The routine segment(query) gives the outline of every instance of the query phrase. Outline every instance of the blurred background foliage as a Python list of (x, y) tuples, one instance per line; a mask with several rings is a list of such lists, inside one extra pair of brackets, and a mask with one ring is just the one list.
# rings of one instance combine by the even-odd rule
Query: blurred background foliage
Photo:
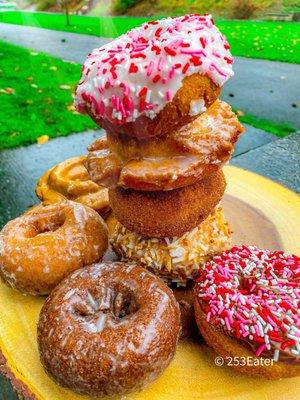
[[(218, 17), (237, 19), (247, 19), (267, 17), (273, 18), (271, 14), (278, 14), (279, 19), (281, 14), (285, 14), (300, 13), (300, 0), (69, 0), (70, 8), (73, 12), (95, 16), (116, 14), (137, 16), (174, 15), (179, 15), (184, 13), (209, 12)], [(18, 8), (40, 11), (61, 12), (61, 6), (57, 0), (17, 0)]]

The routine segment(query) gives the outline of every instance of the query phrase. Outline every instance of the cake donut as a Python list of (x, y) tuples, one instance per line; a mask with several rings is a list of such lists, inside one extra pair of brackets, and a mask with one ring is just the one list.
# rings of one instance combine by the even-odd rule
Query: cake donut
[(41, 311), (38, 324), (38, 346), (42, 363), (47, 373), (60, 385), (79, 393), (94, 397), (101, 397), (107, 395), (120, 395), (139, 390), (157, 378), (173, 359), (180, 333), (180, 313), (178, 304), (171, 290), (159, 279), (139, 266), (117, 262), (115, 263), (98, 263), (77, 271), (64, 280), (48, 297)]
[(190, 123), (166, 137), (141, 140), (124, 135), (120, 137), (108, 133), (107, 138), (99, 139), (89, 147), (89, 152), (86, 162), (86, 167), (93, 181), (108, 187), (120, 186), (142, 191), (149, 191), (170, 190), (190, 185), (212, 174), (229, 160), (234, 149), (234, 145), (244, 130), (230, 106), (224, 102), (217, 100), (208, 111)]
[(239, 246), (227, 251), (207, 263), (196, 279), (195, 292), (195, 311), (196, 319), (200, 332), (208, 344), (221, 356), (226, 360), (226, 357), (244, 357), (269, 359), (273, 363), (242, 365), (231, 365), (238, 370), (246, 375), (261, 376), (271, 379), (276, 379), (300, 375), (300, 320), (299, 316), (300, 296), (300, 258), (294, 255), (289, 255), (281, 251), (261, 250), (253, 246)]
[(102, 219), (94, 210), (78, 203), (67, 201), (51, 205), (35, 207), (23, 215), (7, 223), (0, 233), (0, 275), (4, 282), (10, 286), (24, 293), (35, 295), (47, 295), (62, 279), (75, 270), (100, 260), (107, 249), (108, 243), (107, 227)]
[(109, 198), (111, 207), (115, 216), (121, 224), (129, 230), (145, 237), (163, 238), (166, 237), (180, 237), (186, 232), (191, 230), (205, 220), (220, 201), (224, 193), (226, 187), (226, 183), (224, 175), (221, 169), (217, 169), (215, 173), (193, 185), (188, 186), (170, 191), (160, 191), (156, 192), (140, 191), (118, 187), (109, 189)]
[(36, 194), (41, 201), (46, 205), (56, 203), (67, 199), (81, 203), (90, 207), (97, 211), (100, 215), (104, 215), (110, 210), (108, 198), (108, 193), (107, 189), (90, 180), (88, 172), (84, 165), (86, 159), (85, 155), (68, 159), (60, 163), (47, 171), (39, 180), (36, 187)]
[(169, 284), (173, 283), (179, 286), (185, 286), (202, 267), (209, 260), (214, 256), (221, 253), (230, 247), (231, 243), (231, 231), (223, 214), (221, 208), (216, 208), (202, 223), (179, 237), (151, 238), (147, 238), (127, 229), (111, 214), (107, 221), (110, 242), (115, 253), (123, 259), (133, 261), (153, 272)]
[(87, 113), (108, 132), (139, 137), (164, 135), (191, 121), (205, 111), (219, 96), (222, 85), (233, 75), (232, 66), (233, 61), (227, 41), (215, 25), (211, 15), (194, 14), (173, 18), (169, 18), (148, 22), (132, 30), (89, 54), (83, 66), (81, 79), (76, 89), (75, 106), (79, 112)]

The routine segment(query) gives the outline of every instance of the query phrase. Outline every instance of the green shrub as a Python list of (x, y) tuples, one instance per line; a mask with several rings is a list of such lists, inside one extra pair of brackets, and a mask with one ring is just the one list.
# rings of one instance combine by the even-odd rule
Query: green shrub
[(115, 0), (113, 7), (114, 11), (121, 14), (126, 12), (129, 8), (133, 7), (138, 1), (136, 0)]

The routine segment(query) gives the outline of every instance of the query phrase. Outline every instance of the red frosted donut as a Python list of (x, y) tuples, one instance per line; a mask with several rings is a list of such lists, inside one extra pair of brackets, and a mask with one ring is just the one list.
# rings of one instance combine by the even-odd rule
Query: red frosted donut
[(294, 255), (289, 255), (281, 251), (261, 250), (255, 247), (242, 246), (233, 248), (216, 257), (207, 264), (196, 280), (195, 291), (195, 306), (197, 323), (201, 333), (208, 343), (223, 357), (262, 357), (274, 362), (268, 365), (231, 365), (241, 372), (251, 375), (261, 375), (272, 379), (300, 375), (300, 320), (299, 316), (300, 296), (300, 258)]
[(148, 22), (132, 30), (89, 54), (83, 66), (81, 79), (77, 88), (75, 102), (77, 110), (87, 113), (107, 131), (141, 137), (162, 135), (188, 123), (205, 111), (219, 96), (221, 86), (233, 75), (232, 66), (232, 59), (227, 41), (215, 25), (210, 15), (193, 14), (174, 18), (169, 18)]
[(171, 290), (159, 279), (141, 267), (117, 262), (95, 264), (75, 272), (60, 284), (47, 299), (41, 311), (38, 326), (38, 341), (41, 360), (48, 374), (59, 384), (82, 394), (94, 397), (109, 395), (123, 394), (140, 389), (157, 378), (173, 358), (180, 332), (180, 313), (178, 304)]

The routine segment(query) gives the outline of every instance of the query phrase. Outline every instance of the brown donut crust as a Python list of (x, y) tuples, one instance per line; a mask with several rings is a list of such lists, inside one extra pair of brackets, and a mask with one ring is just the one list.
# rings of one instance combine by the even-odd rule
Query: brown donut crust
[[(204, 312), (202, 310), (197, 296), (196, 294), (194, 304), (196, 321), (200, 332), (209, 346), (213, 348), (215, 352), (226, 360), (226, 357), (251, 357), (252, 360), (259, 360), (252, 351), (246, 348), (236, 339), (225, 334), (214, 326), (206, 321)], [(291, 364), (281, 361), (272, 363), (274, 365), (238, 365), (232, 364), (232, 368), (246, 375), (256, 377), (263, 377), (267, 379), (274, 380), (285, 378), (294, 377), (300, 375), (300, 364)]]
[[(95, 264), (77, 271), (64, 280), (47, 299), (41, 311), (38, 326), (38, 342), (41, 360), (48, 374), (59, 384), (82, 394), (97, 396), (124, 394), (140, 389), (157, 378), (173, 358), (180, 333), (180, 314), (177, 302), (171, 290), (159, 279), (141, 267), (131, 264), (116, 262)], [(102, 317), (104, 322), (97, 327), (96, 324)], [(126, 310), (125, 315), (119, 312)], [(92, 326), (98, 328), (93, 331)]]
[(108, 234), (106, 225), (98, 213), (90, 208), (77, 203), (66, 201), (46, 206), (38, 205), (23, 215), (7, 223), (0, 233), (0, 276), (7, 285), (25, 293), (35, 295), (44, 295), (49, 294), (59, 282), (76, 269), (100, 260), (107, 249), (108, 243)]
[(87, 113), (93, 118), (95, 122), (104, 128), (108, 132), (115, 134), (125, 134), (129, 136), (140, 137), (151, 137), (165, 135), (170, 133), (175, 129), (177, 129), (189, 123), (201, 114), (193, 115), (189, 115), (191, 101), (200, 99), (204, 100), (206, 108), (209, 108), (212, 103), (220, 96), (221, 88), (217, 85), (206, 75), (202, 75), (195, 73), (183, 79), (181, 88), (179, 89), (171, 102), (166, 103), (165, 107), (158, 113), (154, 119), (142, 115), (133, 122), (129, 122), (122, 125), (118, 125), (102, 118), (98, 119), (94, 117), (92, 112), (86, 108)]
[(200, 224), (210, 213), (214, 207), (218, 204), (225, 190), (226, 184), (225, 178), (221, 169), (218, 169), (216, 173), (212, 174), (206, 179), (200, 181), (193, 185), (188, 186), (170, 191), (147, 192), (137, 191), (130, 189), (124, 189), (120, 187), (112, 188), (109, 191), (110, 205), (116, 217), (120, 223), (130, 230), (146, 237), (178, 237)]
[(173, 293), (178, 303), (180, 308), (181, 318), (181, 327), (182, 325), (181, 334), (181, 340), (195, 339), (199, 339), (199, 334), (197, 326), (195, 319), (194, 306), (194, 300), (193, 283), (190, 281), (186, 287), (172, 287)]

